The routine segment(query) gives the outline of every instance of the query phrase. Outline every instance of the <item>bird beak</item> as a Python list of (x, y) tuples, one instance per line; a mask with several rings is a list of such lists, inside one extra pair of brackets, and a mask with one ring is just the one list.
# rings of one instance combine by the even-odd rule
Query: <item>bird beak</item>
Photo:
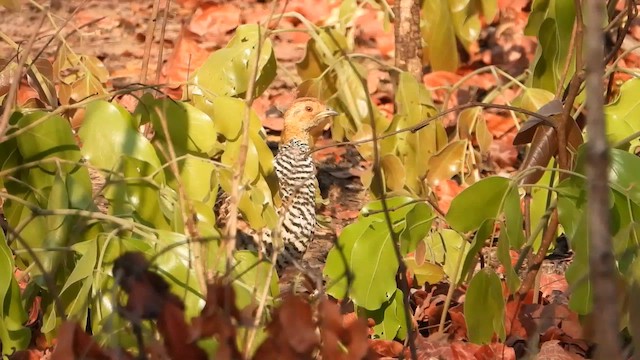
[(315, 116), (315, 120), (321, 120), (328, 117), (331, 117), (339, 115), (340, 114), (331, 108), (328, 108), (323, 111), (322, 111)]

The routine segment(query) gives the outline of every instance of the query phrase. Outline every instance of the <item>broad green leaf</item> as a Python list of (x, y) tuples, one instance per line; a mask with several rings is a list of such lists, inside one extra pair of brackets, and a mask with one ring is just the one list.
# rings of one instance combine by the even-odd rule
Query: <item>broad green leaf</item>
[(404, 257), (404, 262), (407, 267), (413, 274), (416, 278), (419, 284), (429, 283), (430, 284), (435, 284), (444, 279), (445, 272), (442, 266), (426, 261), (421, 264), (417, 263), (414, 255)]
[[(207, 204), (213, 208), (216, 200), (218, 185), (218, 179), (216, 167), (210, 160), (189, 155), (183, 159), (178, 161), (178, 166), (180, 178), (180, 182), (188, 199), (198, 201)], [(167, 184), (178, 192), (179, 185), (172, 172), (168, 169), (166, 169)]]
[(422, 11), (425, 15), (425, 25), (422, 29), (422, 35), (428, 46), (425, 50), (427, 51), (432, 69), (437, 70), (454, 71), (458, 66), (459, 61), (457, 49), (455, 32), (447, 0), (423, 1)]
[(84, 121), (78, 133), (83, 143), (82, 154), (90, 163), (98, 167), (111, 170), (120, 162), (120, 158), (125, 155), (147, 162), (154, 168), (161, 168), (161, 163), (151, 143), (134, 127), (134, 122), (129, 113), (118, 105), (102, 101), (95, 101), (87, 105)]
[[(179, 102), (169, 99), (157, 99), (150, 101), (147, 105), (150, 119), (153, 125), (155, 133), (154, 139), (170, 140), (178, 157), (188, 152), (194, 154), (205, 155), (211, 152), (216, 144), (217, 134), (215, 130), (213, 120), (204, 112), (190, 104), (185, 102)], [(166, 126), (168, 130), (168, 134), (165, 133), (162, 122), (166, 122)]]
[(425, 257), (429, 262), (443, 264), (443, 271), (452, 282), (456, 283), (463, 277), (462, 270), (464, 264), (459, 257), (466, 258), (469, 252), (469, 247), (464, 244), (465, 241), (460, 234), (450, 229), (442, 229), (428, 236), (426, 240), (426, 252)]
[(494, 332), (502, 342), (506, 338), (504, 323), (505, 302), (502, 296), (502, 288), (500, 280), (493, 270), (486, 268), (476, 274), (471, 280), (466, 294), (464, 306), (464, 315), (468, 331), (469, 341), (478, 344), (486, 344), (491, 343)]
[(378, 338), (386, 340), (394, 340), (396, 337), (402, 340), (406, 335), (406, 325), (404, 307), (402, 300), (402, 291), (397, 288), (391, 299), (383, 304), (381, 308), (374, 311), (369, 311), (365, 309), (364, 313), (367, 318), (372, 318), (376, 324), (374, 327), (375, 334)]
[[(72, 131), (68, 121), (59, 115), (54, 115), (41, 111), (36, 111), (23, 116), (18, 120), (17, 124), (20, 128), (24, 128), (38, 121), (38, 125), (17, 136), (17, 146), (25, 162), (28, 162), (53, 158), (60, 158), (71, 161), (79, 161), (81, 156)], [(53, 162), (48, 162), (39, 164), (40, 168), (49, 172), (55, 172), (58, 166)], [(71, 164), (58, 164), (66, 173), (71, 171), (75, 165)]]
[(374, 222), (370, 219), (365, 218), (345, 228), (338, 240), (338, 245), (332, 249), (328, 257), (324, 272), (330, 281), (338, 281), (337, 285), (329, 285), (327, 292), (341, 299), (346, 295), (347, 283), (343, 277), (348, 269), (354, 276), (352, 284), (350, 297), (355, 305), (370, 310), (375, 310), (381, 308), (382, 304), (390, 299), (396, 289), (395, 276), (398, 266), (398, 262), (393, 249), (392, 239), (384, 222)]
[[(397, 225), (405, 222), (407, 215), (415, 206), (414, 199), (407, 196), (394, 196), (386, 199), (387, 208), (392, 224)], [(363, 207), (359, 219), (365, 217), (370, 218), (377, 222), (385, 222), (385, 216), (383, 212), (382, 200), (376, 200), (370, 202)], [(402, 224), (402, 228), (404, 228), (404, 224)]]
[(349, 266), (351, 256), (355, 243), (359, 241), (367, 241), (363, 237), (367, 234), (370, 226), (373, 221), (372, 217), (365, 217), (345, 227), (338, 238), (335, 246), (329, 251), (323, 273), (328, 279), (327, 284), (327, 293), (337, 299), (343, 299), (348, 296), (350, 288), (349, 277), (352, 276), (352, 271)]
[[(512, 265), (511, 261), (510, 248), (514, 246), (509, 242), (509, 238), (506, 231), (501, 231), (499, 236), (498, 243), (497, 251), (498, 259), (505, 269), (505, 274), (507, 286), (510, 292), (510, 293), (514, 293), (520, 285), (520, 280)], [(506, 227), (505, 223), (501, 223), (502, 226)]]
[(435, 217), (432, 208), (425, 203), (416, 203), (413, 207), (406, 215), (406, 224), (404, 229), (400, 234), (400, 249), (402, 254), (404, 255), (415, 250), (419, 241), (422, 241), (429, 232), (433, 221)]
[(451, 227), (459, 232), (464, 233), (478, 229), (483, 222), (488, 219), (497, 219), (502, 211), (505, 198), (510, 188), (510, 179), (496, 176), (492, 176), (480, 180), (464, 190), (457, 196), (453, 200), (446, 216), (446, 220)]
[(240, 310), (252, 304), (256, 304), (260, 301), (260, 297), (267, 286), (268, 303), (273, 303), (273, 301), (279, 294), (277, 272), (273, 269), (271, 278), (268, 278), (270, 264), (266, 262), (260, 262), (256, 254), (248, 251), (239, 251), (234, 254), (237, 264), (234, 268), (232, 277), (234, 280), (233, 284), (236, 294), (236, 305)]
[(371, 310), (379, 309), (382, 304), (390, 299), (396, 288), (395, 276), (398, 268), (398, 260), (395, 256), (392, 238), (385, 223), (378, 222), (370, 225), (366, 237), (361, 238), (354, 244), (349, 261), (350, 267), (354, 274), (354, 278), (351, 298), (355, 305)]
[(427, 178), (430, 185), (434, 186), (439, 184), (441, 181), (450, 179), (455, 175), (461, 172), (461, 168), (464, 162), (464, 159), (468, 141), (464, 140), (452, 142), (435, 155), (429, 159), (429, 170), (427, 174)]
[(525, 88), (522, 92), (513, 102), (514, 105), (533, 112), (536, 112), (540, 109), (545, 105), (549, 103), (553, 100), (555, 95), (550, 91), (544, 89), (534, 88)]
[(620, 95), (615, 101), (605, 106), (604, 110), (606, 121), (605, 123), (607, 136), (609, 141), (614, 144), (621, 141), (631, 134), (640, 131), (640, 102), (637, 95), (640, 90), (640, 79), (633, 78), (623, 84), (620, 88)]
[(475, 264), (475, 260), (481, 250), (484, 246), (486, 240), (490, 238), (494, 234), (495, 223), (495, 219), (486, 219), (472, 238), (470, 246), (467, 246), (465, 253), (465, 257), (460, 276), (458, 280), (463, 279), (471, 272), (476, 270), (471, 267)]
[(24, 349), (28, 346), (30, 339), (30, 330), (22, 325), (27, 319), (27, 315), (23, 307), (17, 282), (13, 275), (14, 271), (14, 266), (13, 255), (7, 244), (3, 231), (0, 231), (0, 341), (3, 346), (3, 355), (8, 355), (13, 353), (13, 349), (18, 350)]
[(397, 191), (402, 190), (404, 186), (406, 181), (406, 177), (405, 168), (403, 164), (400, 159), (396, 156), (392, 154), (388, 154), (381, 158), (380, 164), (383, 172), (386, 187), (392, 191)]
[(268, 37), (259, 45), (260, 38), (264, 36), (266, 30), (255, 24), (246, 24), (239, 26), (227, 46), (212, 53), (202, 66), (195, 72), (191, 80), (194, 86), (189, 93), (204, 96), (211, 99), (217, 96), (241, 96), (247, 91), (257, 56), (258, 47), (261, 49), (259, 57), (257, 78), (255, 84), (255, 90), (254, 97), (258, 97), (269, 85), (276, 75), (276, 61), (271, 41)]
[(105, 190), (104, 195), (110, 202), (111, 206), (110, 210), (114, 215), (121, 216), (136, 216), (137, 220), (143, 223), (150, 224), (157, 229), (162, 229), (167, 230), (170, 228), (162, 210), (160, 184), (148, 178), (156, 172), (152, 165), (147, 162), (127, 156), (122, 156), (120, 163), (120, 167), (119, 171), (123, 174), (126, 180), (109, 184)]
[(520, 196), (517, 187), (511, 187), (506, 196), (503, 209), (505, 216), (504, 230), (508, 236), (511, 248), (518, 249), (524, 245), (525, 241), (523, 229), (524, 227), (524, 221), (521, 208)]

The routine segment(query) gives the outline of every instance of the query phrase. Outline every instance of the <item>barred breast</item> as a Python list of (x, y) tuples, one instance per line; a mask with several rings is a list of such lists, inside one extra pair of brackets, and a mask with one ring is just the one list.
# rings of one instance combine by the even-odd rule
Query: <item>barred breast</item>
[(299, 140), (293, 140), (281, 146), (274, 160), (274, 166), (279, 183), (282, 205), (279, 211), (282, 226), (280, 230), (286, 253), (295, 259), (301, 258), (313, 236), (314, 229), (316, 224), (315, 209), (315, 167), (309, 153), (310, 149), (307, 144)]

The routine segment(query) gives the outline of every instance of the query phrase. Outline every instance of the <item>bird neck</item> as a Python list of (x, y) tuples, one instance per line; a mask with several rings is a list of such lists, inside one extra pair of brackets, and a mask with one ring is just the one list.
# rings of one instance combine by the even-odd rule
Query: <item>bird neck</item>
[(308, 131), (298, 128), (294, 126), (287, 126), (285, 123), (281, 136), (281, 144), (286, 144), (292, 141), (297, 140), (307, 145), (311, 144), (310, 143), (310, 135)]

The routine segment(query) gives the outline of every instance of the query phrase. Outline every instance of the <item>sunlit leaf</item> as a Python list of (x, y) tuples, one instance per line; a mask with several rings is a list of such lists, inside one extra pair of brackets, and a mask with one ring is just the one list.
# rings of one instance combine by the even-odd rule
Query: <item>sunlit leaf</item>
[(265, 38), (263, 42), (259, 44), (260, 38), (264, 35), (266, 30), (255, 24), (247, 24), (238, 26), (233, 37), (227, 46), (212, 53), (202, 66), (195, 72), (191, 80), (195, 87), (189, 93), (205, 96), (210, 99), (216, 96), (241, 96), (246, 92), (256, 59), (258, 47), (261, 47), (254, 97), (259, 96), (269, 85), (276, 75), (276, 61), (270, 38)]
[(128, 112), (119, 106), (105, 101), (95, 101), (87, 105), (84, 122), (80, 129), (78, 134), (83, 143), (82, 154), (91, 164), (106, 169), (114, 169), (120, 160), (121, 156), (126, 155), (149, 163), (155, 168), (160, 168), (161, 164), (152, 145), (134, 126), (133, 120)]
[(455, 175), (461, 172), (461, 168), (464, 162), (464, 158), (467, 146), (467, 140), (461, 140), (459, 141), (451, 142), (443, 149), (435, 155), (430, 158), (429, 163), (429, 170), (427, 177), (430, 185), (434, 186), (438, 184), (442, 181), (451, 179)]
[(393, 191), (401, 190), (405, 186), (406, 177), (405, 168), (402, 163), (398, 157), (392, 154), (388, 154), (381, 158), (380, 164), (385, 178), (385, 183), (387, 188)]
[(447, 221), (452, 228), (460, 232), (464, 233), (475, 230), (487, 219), (496, 219), (502, 211), (506, 195), (510, 187), (510, 180), (504, 177), (492, 176), (480, 180), (464, 190), (457, 196), (453, 200), (446, 216)]
[(404, 307), (402, 300), (402, 291), (397, 288), (391, 299), (383, 305), (380, 309), (373, 311), (364, 310), (364, 315), (368, 318), (373, 318), (377, 325), (373, 327), (375, 333), (379, 338), (387, 340), (392, 340), (395, 338), (403, 339), (406, 335), (406, 325)]

